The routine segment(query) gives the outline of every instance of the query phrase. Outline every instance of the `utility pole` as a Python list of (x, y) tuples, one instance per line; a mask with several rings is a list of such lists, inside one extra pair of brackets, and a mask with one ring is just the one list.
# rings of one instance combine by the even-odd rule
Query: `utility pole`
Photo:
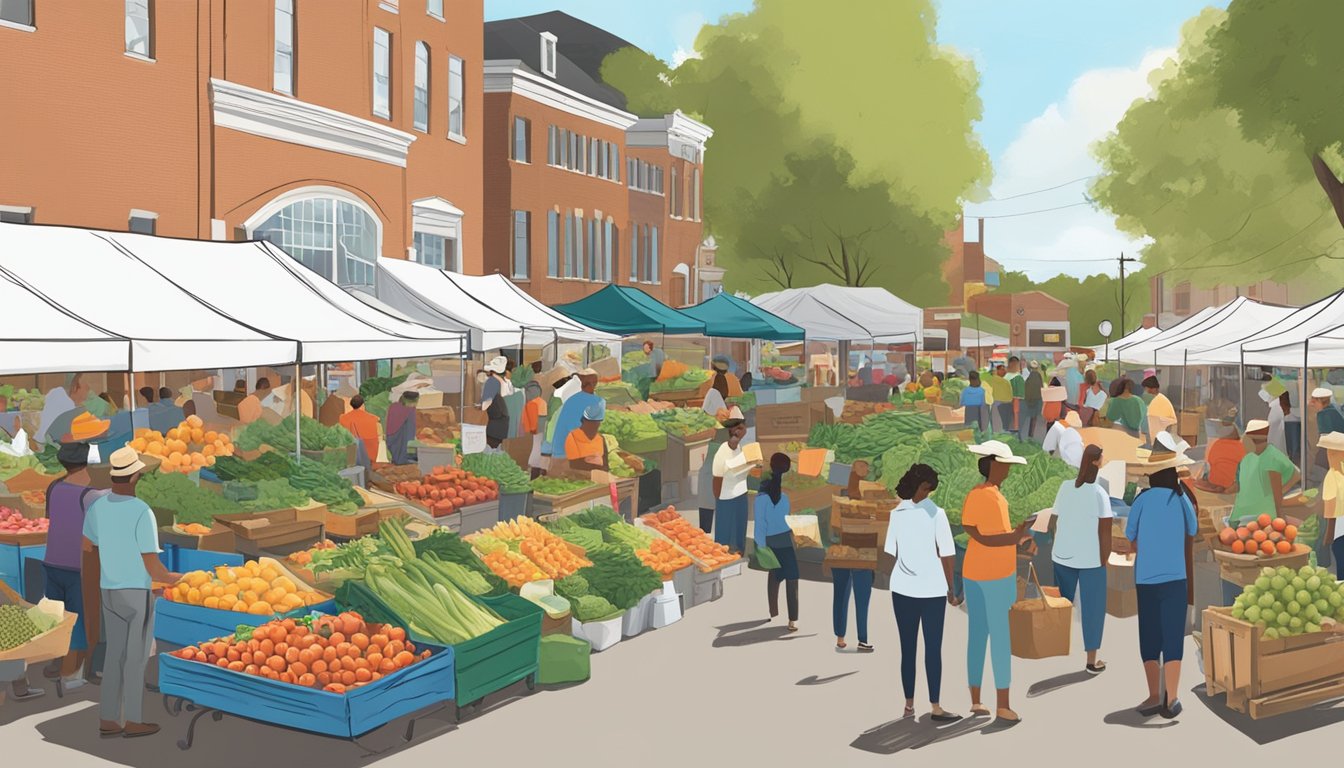
[(1128, 328), (1126, 318), (1126, 309), (1125, 284), (1126, 270), (1125, 265), (1128, 263), (1137, 263), (1139, 259), (1127, 258), (1122, 251), (1119, 257), (1119, 272), (1120, 284), (1119, 288), (1120, 294), (1120, 314), (1119, 333), (1121, 337), (1128, 333)]

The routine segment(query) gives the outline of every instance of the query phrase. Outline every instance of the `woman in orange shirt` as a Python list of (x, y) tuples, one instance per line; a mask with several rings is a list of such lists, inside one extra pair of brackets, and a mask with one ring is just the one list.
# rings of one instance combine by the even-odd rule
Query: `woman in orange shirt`
[(962, 524), (970, 539), (963, 567), (965, 597), (969, 621), (967, 664), (973, 716), (989, 716), (989, 711), (981, 702), (981, 688), (987, 644), (990, 650), (997, 696), (997, 718), (1011, 725), (1021, 720), (1011, 708), (1009, 698), (1011, 649), (1008, 612), (1016, 599), (1016, 547), (1030, 538), (1026, 520), (1016, 528), (1011, 527), (1007, 500), (999, 489), (1013, 466), (1027, 463), (1024, 458), (1013, 455), (1010, 448), (1000, 441), (991, 440), (969, 448), (980, 456), (979, 469), (985, 480), (966, 496), (962, 514)]
[(605, 401), (600, 400), (584, 410), (579, 428), (572, 430), (565, 439), (565, 456), (572, 470), (587, 471), (594, 469), (608, 470), (608, 459), (605, 438), (599, 432), (605, 413)]

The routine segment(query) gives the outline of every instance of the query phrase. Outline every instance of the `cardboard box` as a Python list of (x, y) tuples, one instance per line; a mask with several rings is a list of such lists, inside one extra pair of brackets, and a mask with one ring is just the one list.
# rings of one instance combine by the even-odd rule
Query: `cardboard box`
[(245, 399), (247, 395), (226, 390), (215, 390), (212, 394), (217, 413), (222, 416), (235, 420), (239, 420), (238, 406)]
[(172, 544), (185, 549), (204, 551), (232, 553), (236, 551), (236, 536), (232, 530), (216, 522), (213, 526), (210, 533), (199, 536), (194, 536), (179, 532), (171, 526), (160, 527), (159, 538), (161, 545)]
[(315, 521), (311, 519), (314, 515), (311, 511), (302, 513), (292, 508), (260, 513), (240, 513), (217, 516), (216, 522), (231, 530), (236, 537), (238, 550), (244, 554), (257, 555), (263, 549), (275, 549), (288, 548), (291, 552), (321, 540), (324, 534), (325, 509), (322, 510), (322, 519)]
[(596, 371), (600, 380), (606, 380), (619, 379), (621, 376), (621, 362), (619, 357), (607, 357), (592, 363), (589, 367)]
[(802, 402), (798, 403), (757, 406), (756, 411), (756, 436), (758, 440), (773, 442), (805, 441), (811, 430), (812, 426), (818, 423), (830, 423), (831, 417), (829, 409), (822, 402)]
[(1118, 618), (1127, 618), (1136, 616), (1138, 612), (1137, 593), (1133, 587), (1122, 589), (1111, 588), (1108, 584), (1106, 604), (1106, 613), (1110, 616)]
[(844, 391), (839, 387), (821, 386), (802, 387), (801, 394), (801, 401), (807, 403), (811, 403), (815, 402), (820, 403), (831, 397), (843, 397)]

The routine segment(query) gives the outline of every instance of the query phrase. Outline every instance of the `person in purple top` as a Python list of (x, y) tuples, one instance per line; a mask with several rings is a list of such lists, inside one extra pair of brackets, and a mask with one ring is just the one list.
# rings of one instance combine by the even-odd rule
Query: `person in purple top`
[(97, 589), (88, 592), (93, 603), (91, 612), (85, 605), (82, 578), (85, 554), (82, 546), (85, 515), (92, 503), (109, 491), (92, 488), (93, 481), (88, 472), (89, 444), (82, 442), (63, 443), (58, 452), (58, 459), (68, 474), (49, 485), (47, 492), (47, 511), (49, 522), (47, 546), (43, 564), (46, 598), (63, 601), (66, 610), (78, 614), (79, 618), (72, 633), (70, 651), (63, 659), (55, 661), (43, 671), (46, 678), (62, 677), (64, 686), (68, 690), (82, 686), (93, 670), (86, 668), (84, 676), (80, 674), (81, 666), (85, 666), (90, 646), (88, 636), (97, 637), (98, 627)]

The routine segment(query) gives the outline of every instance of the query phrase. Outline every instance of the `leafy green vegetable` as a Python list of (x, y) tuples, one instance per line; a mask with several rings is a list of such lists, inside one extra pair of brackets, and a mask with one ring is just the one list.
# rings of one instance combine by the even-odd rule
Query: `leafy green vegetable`
[(622, 611), (605, 598), (592, 594), (581, 596), (571, 601), (575, 617), (582, 623), (606, 620), (613, 617)]
[(560, 496), (587, 488), (592, 487), (593, 483), (589, 481), (543, 476), (530, 481), (530, 486), (535, 493), (547, 496)]
[[(244, 450), (257, 450), (263, 445), (281, 448), (292, 447), (294, 443), (295, 423), (292, 414), (274, 425), (262, 420), (255, 421), (243, 428), (236, 441), (237, 446)], [(300, 447), (305, 450), (317, 451), (333, 448), (343, 448), (354, 443), (354, 436), (341, 426), (328, 427), (313, 419), (305, 416), (300, 418)]]
[(652, 413), (651, 417), (658, 426), (669, 434), (683, 437), (687, 435), (716, 430), (718, 426), (716, 419), (699, 408), (672, 408)]
[(507, 453), (490, 454), (486, 453), (465, 454), (462, 458), (461, 468), (476, 475), (494, 480), (499, 484), (501, 493), (514, 494), (527, 492), (530, 488), (530, 476)]
[(591, 592), (605, 598), (618, 608), (627, 609), (634, 607), (641, 599), (660, 588), (662, 580), (658, 573), (643, 564), (632, 550), (621, 547), (601, 547), (585, 554), (594, 565), (582, 569), (577, 573), (588, 581)]
[(662, 438), (664, 434), (663, 430), (649, 414), (640, 414), (629, 411), (608, 410), (600, 428), (600, 433), (612, 435), (622, 444), (632, 444), (642, 440)]
[(409, 375), (403, 374), (398, 376), (386, 377), (375, 377), (364, 380), (361, 384), (359, 389), (360, 395), (367, 401), (376, 395), (389, 394), (391, 390), (405, 382)]
[(560, 596), (573, 601), (590, 593), (590, 585), (584, 577), (577, 574), (574, 574), (555, 581), (555, 592)]
[(623, 545), (635, 551), (646, 549), (652, 544), (654, 537), (652, 533), (622, 521), (610, 524), (603, 531), (604, 540), (610, 543)]
[(201, 488), (184, 474), (176, 473), (150, 472), (142, 477), (136, 487), (136, 495), (152, 508), (173, 512), (176, 522), (183, 524), (196, 523), (209, 526), (217, 515), (243, 512), (242, 507), (220, 495)]
[(594, 530), (602, 531), (612, 524), (622, 522), (623, 518), (615, 512), (609, 505), (599, 505), (568, 516), (574, 523), (582, 527)]
[(650, 387), (650, 393), (670, 391), (690, 390), (697, 389), (705, 382), (709, 380), (712, 374), (708, 370), (692, 368), (672, 379), (653, 382)]
[(501, 594), (509, 591), (507, 583), (491, 571), (477, 558), (470, 545), (463, 541), (457, 533), (439, 529), (424, 538), (412, 542), (415, 553), (422, 558), (430, 554), (434, 554), (445, 563), (450, 562), (459, 564), (480, 573), (492, 587), (490, 594)]
[(294, 488), (287, 479), (280, 478), (271, 480), (264, 480), (248, 483), (256, 489), (257, 495), (253, 500), (241, 502), (244, 509), (263, 511), (305, 506), (309, 503), (310, 497), (308, 493)]

